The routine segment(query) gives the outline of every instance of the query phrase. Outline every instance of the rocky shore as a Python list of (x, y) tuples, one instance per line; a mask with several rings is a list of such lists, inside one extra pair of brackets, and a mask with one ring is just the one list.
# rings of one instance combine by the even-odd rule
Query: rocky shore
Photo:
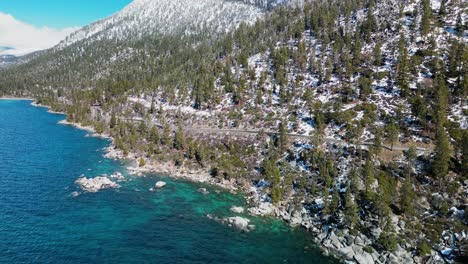
[(103, 176), (98, 176), (100, 177), (90, 178), (82, 177), (75, 181), (76, 184), (79, 185), (82, 190), (86, 192), (97, 192), (104, 189), (119, 188), (121, 186), (117, 184), (107, 177)]
[[(127, 154), (115, 147), (113, 138), (105, 134), (97, 134), (94, 128), (63, 120), (58, 123), (65, 125), (71, 125), (89, 132), (94, 136), (110, 139), (111, 145), (105, 149), (105, 157), (111, 159), (124, 160), (129, 163), (127, 170), (129, 174), (142, 176), (147, 173), (155, 173), (199, 183), (205, 183), (225, 189), (232, 192), (240, 191), (246, 194), (246, 198), (250, 207), (245, 211), (250, 215), (264, 217), (275, 217), (281, 219), (293, 227), (301, 227), (313, 234), (314, 240), (322, 250), (324, 255), (333, 256), (348, 263), (368, 264), (373, 263), (423, 263), (420, 258), (412, 255), (409, 249), (399, 247), (393, 252), (376, 252), (371, 246), (382, 230), (373, 230), (372, 237), (361, 234), (350, 234), (349, 230), (343, 229), (336, 229), (332, 227), (323, 225), (320, 216), (311, 214), (309, 210), (303, 207), (295, 210), (285, 205), (276, 205), (271, 203), (262, 192), (261, 189), (251, 183), (250, 186), (239, 186), (234, 182), (215, 178), (210, 175), (208, 169), (195, 169), (184, 166), (177, 166), (171, 161), (164, 161), (143, 157), (137, 153), (131, 152)], [(238, 216), (229, 217), (221, 219), (211, 215), (206, 216), (211, 219), (246, 232), (253, 230), (255, 227), (249, 224), (249, 219)], [(113, 184), (104, 179), (97, 178), (92, 179), (80, 178), (77, 182), (83, 190), (96, 191), (96, 186), (104, 188), (118, 188), (118, 184)], [(431, 256), (425, 263), (446, 263), (443, 259), (433, 250)], [(245, 208), (239, 207), (231, 208), (231, 212), (237, 214), (244, 213)], [(145, 159), (144, 166), (139, 166), (141, 158)], [(32, 103), (33, 106), (42, 107), (48, 107)], [(400, 224), (396, 218), (396, 227)], [(49, 109), (49, 113), (57, 113)], [(97, 184), (91, 184), (90, 180)]]

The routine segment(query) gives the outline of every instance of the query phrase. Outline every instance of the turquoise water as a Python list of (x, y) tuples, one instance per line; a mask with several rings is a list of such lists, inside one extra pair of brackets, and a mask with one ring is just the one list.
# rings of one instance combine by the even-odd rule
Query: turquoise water
[[(0, 263), (337, 263), (332, 259), (321, 256), (308, 234), (300, 230), (295, 230), (274, 219), (251, 218), (258, 229), (249, 233), (240, 232), (207, 218), (208, 213), (221, 217), (234, 215), (228, 211), (231, 205), (244, 205), (242, 197), (223, 192), (217, 193), (215, 189), (205, 186), (211, 192), (207, 196), (196, 191), (201, 185), (158, 176), (136, 177), (126, 175), (123, 163), (102, 158), (103, 148), (108, 145), (108, 141), (87, 136), (87, 132), (56, 124), (65, 116), (49, 114), (44, 108), (33, 108), (28, 101), (0, 100)], [(76, 197), (70, 195), (80, 189), (73, 183), (81, 174), (92, 177), (115, 172), (123, 172), (128, 180), (122, 183), (120, 189), (106, 190), (95, 193), (83, 193)], [(164, 189), (154, 192), (148, 191), (160, 178), (169, 183)]]

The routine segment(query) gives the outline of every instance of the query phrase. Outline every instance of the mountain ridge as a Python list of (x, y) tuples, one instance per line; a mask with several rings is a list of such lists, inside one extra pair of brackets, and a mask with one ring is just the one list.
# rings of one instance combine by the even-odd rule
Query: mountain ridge
[(147, 36), (162, 34), (163, 35), (173, 34), (192, 35), (206, 31), (215, 34), (225, 33), (231, 29), (231, 26), (239, 24), (241, 22), (253, 23), (256, 19), (261, 17), (262, 12), (259, 8), (237, 1), (209, 0), (194, 1), (186, 0), (173, 1), (167, 0), (135, 0), (120, 11), (113, 15), (93, 23), (73, 33), (58, 45), (55, 49), (62, 49), (76, 42), (89, 39), (94, 37), (98, 40), (114, 40), (118, 41), (134, 39), (140, 39)]

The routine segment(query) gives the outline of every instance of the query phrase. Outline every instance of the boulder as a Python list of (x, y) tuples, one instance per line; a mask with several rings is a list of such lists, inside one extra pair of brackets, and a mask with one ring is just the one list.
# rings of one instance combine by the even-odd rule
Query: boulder
[(243, 207), (232, 206), (230, 209), (231, 212), (239, 214), (245, 213), (243, 212), (245, 211)]
[(303, 220), (300, 212), (296, 211), (295, 211), (290, 218), (289, 223), (293, 226), (297, 226), (301, 224)]
[(400, 258), (404, 257), (406, 255), (407, 251), (401, 248), (400, 245), (397, 245), (397, 247), (394, 252), (395, 256), (399, 257)]
[(391, 253), (390, 253), (388, 257), (387, 263), (396, 264), (401, 263), (400, 259), (395, 255)]
[(283, 220), (288, 222), (290, 221), (290, 217), (292, 217), (285, 211), (280, 211), (280, 215)]
[(355, 239), (354, 236), (348, 235), (345, 236), (346, 241), (346, 245), (349, 246), (351, 246), (354, 242)]
[(256, 207), (249, 208), (248, 210), (251, 215), (260, 216), (266, 216), (273, 215), (274, 213), (274, 209), (271, 203), (263, 202)]
[(382, 229), (378, 227), (377, 227), (373, 229), (372, 228), (371, 233), (373, 237), (378, 239), (379, 238), (381, 233), (382, 233)]
[(355, 244), (359, 246), (365, 246), (365, 243), (363, 239), (359, 236), (357, 236), (354, 241)]
[(338, 237), (334, 232), (331, 232), (329, 239), (331, 243), (336, 249), (340, 249), (342, 246), (342, 245)]
[(208, 192), (206, 188), (199, 188), (198, 191), (199, 192), (205, 195), (209, 194), (209, 190)]
[(167, 185), (166, 183), (162, 181), (158, 181), (155, 185), (156, 188), (162, 188)]
[(254, 226), (249, 224), (250, 222), (250, 220), (249, 219), (237, 216), (233, 217), (229, 217), (224, 219), (225, 221), (226, 222), (236, 228), (242, 231), (247, 232), (251, 230), (251, 228), (254, 228)]
[(113, 173), (115, 174), (110, 175), (110, 178), (120, 181), (126, 180), (125, 179), (125, 178), (122, 173), (118, 172)]
[(344, 247), (337, 250), (338, 254), (340, 254), (344, 259), (349, 261), (353, 260), (355, 253), (352, 248), (353, 247), (348, 246), (346, 247)]
[(75, 181), (76, 184), (79, 185), (82, 190), (88, 192), (97, 192), (104, 189), (117, 188), (121, 187), (116, 183), (110, 180), (109, 178), (100, 176), (102, 177), (90, 178), (82, 177)]
[(354, 257), (355, 261), (360, 264), (373, 264), (374, 262), (372, 255), (364, 251), (362, 251), (360, 252), (355, 254)]
[(312, 226), (310, 222), (308, 221), (303, 221), (301, 224), (301, 225), (304, 229), (309, 230)]
[(438, 193), (434, 193), (433, 195), (432, 193), (431, 201), (430, 201), (432, 206), (436, 209), (438, 210), (441, 209), (444, 202), (444, 199), (442, 195)]

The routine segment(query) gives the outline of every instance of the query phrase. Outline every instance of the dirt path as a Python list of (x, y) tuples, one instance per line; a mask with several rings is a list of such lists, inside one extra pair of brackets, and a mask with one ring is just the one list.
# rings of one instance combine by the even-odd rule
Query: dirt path
[[(226, 129), (210, 128), (188, 127), (183, 127), (184, 131), (190, 133), (213, 134), (218, 134), (238, 136), (253, 135), (257, 135), (263, 133), (270, 136), (276, 135), (280, 134), (276, 132), (271, 132), (258, 130), (240, 129)], [(360, 142), (353, 144), (342, 140), (330, 138), (323, 138), (323, 141), (329, 143), (338, 145), (355, 146), (371, 146), (374, 144), (370, 142)], [(408, 146), (396, 144), (392, 147), (383, 143), (382, 148), (393, 151), (406, 151), (410, 148)], [(291, 138), (302, 139), (312, 139), (312, 136), (292, 133), (288, 133), (287, 136)], [(426, 147), (416, 147), (417, 152), (431, 152), (432, 148), (430, 146)]]

